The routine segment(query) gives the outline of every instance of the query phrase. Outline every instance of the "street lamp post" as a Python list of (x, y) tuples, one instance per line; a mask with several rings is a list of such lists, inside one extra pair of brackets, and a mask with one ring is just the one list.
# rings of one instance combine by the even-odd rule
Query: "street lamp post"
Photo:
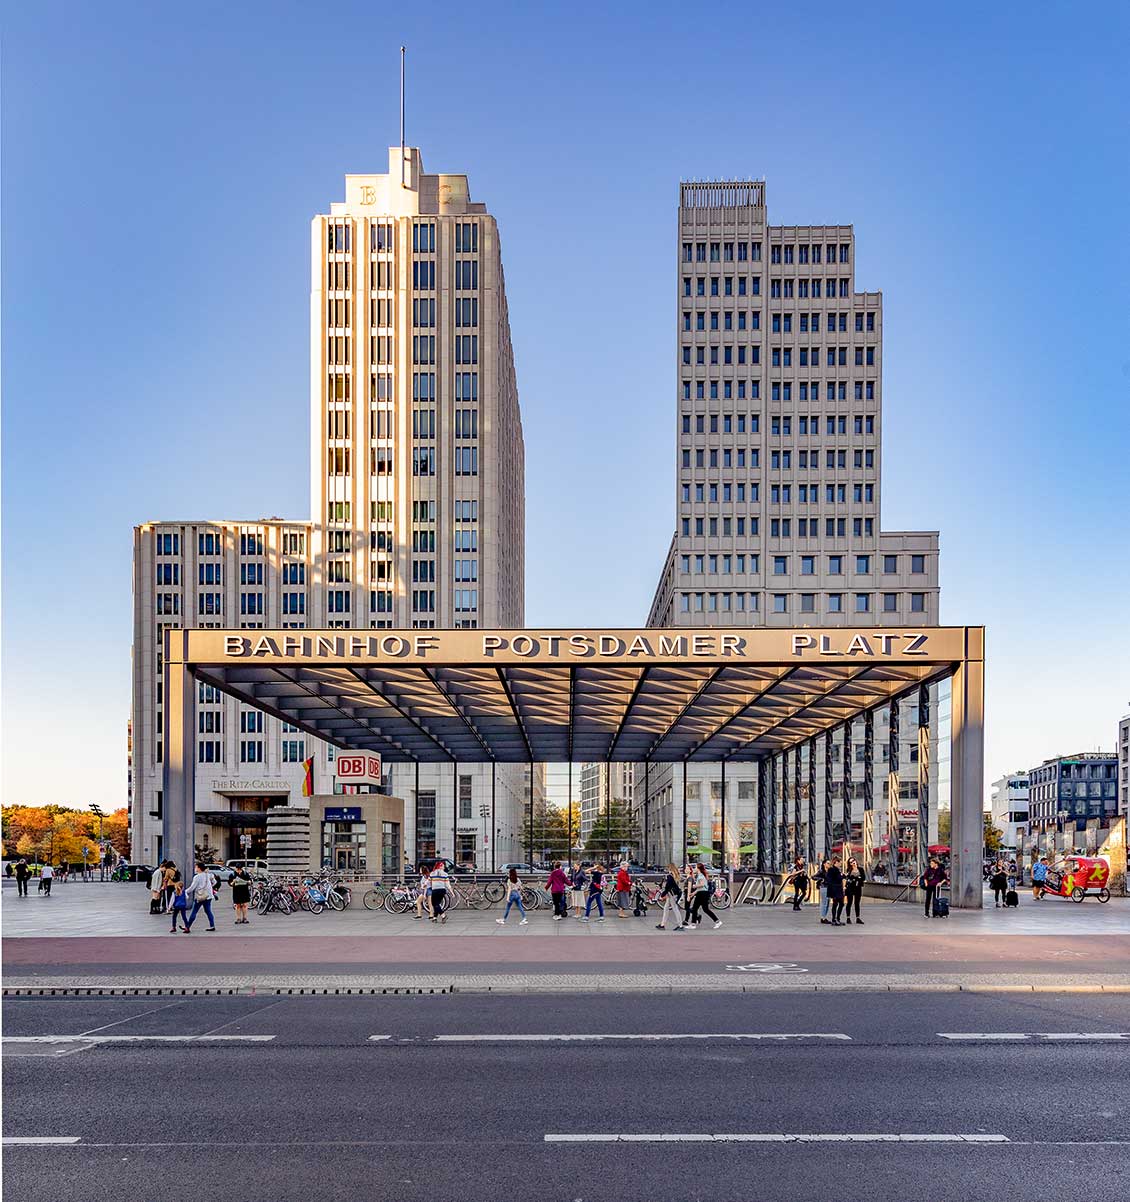
[(92, 803), (89, 810), (99, 819), (99, 858), (100, 880), (105, 881), (104, 849), (103, 844), (103, 834), (104, 812), (98, 804)]

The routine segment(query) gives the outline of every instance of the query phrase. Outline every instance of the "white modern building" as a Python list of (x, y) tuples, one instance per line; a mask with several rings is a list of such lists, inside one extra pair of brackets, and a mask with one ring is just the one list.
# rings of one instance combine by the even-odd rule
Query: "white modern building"
[[(764, 180), (681, 183), (676, 244), (675, 530), (648, 617), (648, 626), (884, 627), (939, 623), (938, 532), (883, 531), (881, 513), (883, 307), (881, 292), (858, 289), (854, 231), (851, 225), (783, 226), (768, 224)], [(636, 766), (636, 780), (645, 779), (649, 858), (678, 854), (685, 791), (688, 846), (701, 842), (722, 850), (725, 811), (725, 846), (732, 861), (755, 842), (755, 766), (736, 764), (724, 783), (717, 768), (700, 769), (691, 764), (685, 788), (668, 765)], [(854, 838), (868, 812), (873, 847), (887, 839), (888, 711), (856, 722), (851, 739)], [(901, 706), (899, 739), (899, 844), (915, 833), (917, 819), (918, 703), (910, 700)], [(929, 712), (933, 793), (930, 839), (936, 841), (936, 807), (948, 804), (946, 754), (937, 750), (938, 727), (948, 721), (948, 685), (931, 686)], [(840, 744), (807, 752), (798, 783), (794, 764), (776, 787), (810, 791), (808, 755), (815, 754), (815, 775), (843, 774)], [(841, 814), (835, 839), (844, 836)]]
[(1028, 830), (1030, 781), (1027, 771), (1019, 771), (1000, 778), (992, 784), (991, 805), (991, 820), (993, 825), (1003, 832), (1002, 844), (1004, 849), (1013, 854), (1017, 853)]
[[(162, 650), (164, 629), (187, 626), (265, 628), (516, 627), (524, 621), (524, 446), (497, 223), (483, 204), (471, 200), (466, 175), (425, 174), (419, 149), (390, 148), (388, 172), (346, 176), (345, 199), (313, 219), (311, 234), (311, 519), (151, 521), (135, 527), (131, 833), (134, 855), (151, 863), (162, 855)], [(267, 810), (302, 803), (307, 783), (319, 794), (334, 791), (334, 748), (200, 685), (196, 777), (196, 842), (229, 855), (264, 853)], [(406, 801), (403, 849), (410, 861), (443, 853), (484, 868), (519, 856), (520, 828), (529, 786), (521, 767), (453, 764), (390, 767), (385, 787)]]
[(1118, 812), (1121, 816), (1130, 818), (1130, 713), (1120, 720), (1116, 745), (1118, 758)]

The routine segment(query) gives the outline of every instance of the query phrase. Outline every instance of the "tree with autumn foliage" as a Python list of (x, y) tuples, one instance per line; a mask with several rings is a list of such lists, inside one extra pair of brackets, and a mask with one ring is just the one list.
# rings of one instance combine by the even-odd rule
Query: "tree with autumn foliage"
[[(3, 807), (3, 855), (5, 859), (19, 857), (54, 863), (81, 863), (86, 848), (88, 862), (97, 863), (100, 854), (98, 846), (99, 820), (91, 812), (53, 804), (44, 806), (7, 805)], [(129, 855), (128, 813), (124, 807), (105, 815), (102, 821), (102, 834), (120, 854)]]

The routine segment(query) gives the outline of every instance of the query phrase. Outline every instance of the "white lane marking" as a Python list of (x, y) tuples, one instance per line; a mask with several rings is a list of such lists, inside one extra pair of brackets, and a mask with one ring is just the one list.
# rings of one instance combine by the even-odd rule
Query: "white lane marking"
[(89, 1030), (83, 1033), (84, 1035), (95, 1034), (103, 1031), (120, 1024), (132, 1021), (143, 1016), (165, 1010), (174, 1006), (183, 1005), (182, 1001), (178, 1000), (163, 1005), (150, 1008), (137, 1014), (132, 1014), (127, 1017)]
[(249, 1035), (75, 1035), (7, 1036), (2, 1037), (3, 1044), (120, 1043), (149, 1042), (265, 1042), (274, 1040), (276, 1036), (259, 1034)]
[(1083, 1032), (1047, 1032), (1007, 1033), (997, 1032), (995, 1033), (938, 1033), (940, 1038), (956, 1041), (990, 1041), (994, 1042), (1015, 1041), (1121, 1041), (1130, 1040), (1130, 1033)]
[(433, 1037), (433, 1042), (465, 1043), (478, 1042), (576, 1042), (599, 1041), (670, 1041), (693, 1040), (751, 1040), (780, 1041), (808, 1039), (850, 1041), (851, 1036), (841, 1033), (698, 1033), (578, 1034), (512, 1034), (440, 1035)]
[(782, 963), (770, 963), (752, 962), (743, 964), (728, 964), (724, 966), (726, 971), (791, 974), (809, 973), (809, 969), (798, 966), (796, 962)]
[(704, 1133), (666, 1133), (644, 1134), (622, 1133), (591, 1133), (579, 1134), (549, 1133), (544, 1136), (544, 1142), (565, 1143), (644, 1143), (648, 1142), (723, 1143), (739, 1142), (772, 1143), (978, 1143), (1002, 1144), (1011, 1142), (1002, 1134), (966, 1133)]
[(1049, 1041), (1062, 1040), (1105, 1041), (1111, 1041), (1130, 1040), (1130, 1033), (1103, 1033), (1043, 1033), (1041, 1037)]
[(367, 1037), (369, 1041), (386, 1041), (391, 1039), (391, 1035), (371, 1035)]
[(81, 1137), (61, 1136), (42, 1136), (38, 1137), (2, 1137), (3, 1146), (14, 1145), (62, 1145), (78, 1143)]

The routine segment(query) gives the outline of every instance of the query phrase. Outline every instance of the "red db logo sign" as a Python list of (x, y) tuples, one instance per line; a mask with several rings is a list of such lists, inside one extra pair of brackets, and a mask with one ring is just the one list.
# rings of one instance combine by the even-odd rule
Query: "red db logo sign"
[(335, 773), (338, 780), (355, 784), (368, 784), (380, 787), (382, 780), (382, 761), (380, 755), (361, 753), (339, 753), (336, 760)]

